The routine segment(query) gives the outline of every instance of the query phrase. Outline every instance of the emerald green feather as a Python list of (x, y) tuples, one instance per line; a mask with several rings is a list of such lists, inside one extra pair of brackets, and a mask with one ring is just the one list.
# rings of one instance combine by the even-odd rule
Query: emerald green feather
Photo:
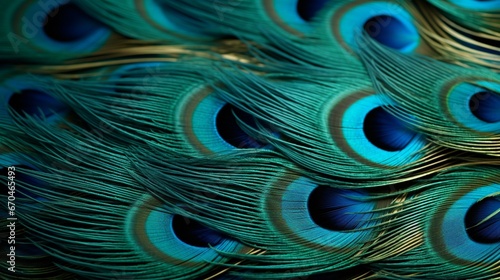
[[(372, 78), (376, 90), (386, 95), (400, 104), (399, 109), (393, 109), (394, 114), (399, 115), (402, 120), (416, 126), (438, 144), (456, 149), (491, 155), (498, 156), (498, 134), (500, 130), (500, 124), (495, 117), (495, 107), (500, 95), (500, 77), (497, 73), (484, 69), (465, 68), (417, 55), (403, 55), (373, 43), (365, 38), (366, 47), (360, 53)], [(405, 117), (411, 113), (412, 118)]]
[[(444, 278), (473, 279), (496, 279), (500, 274), (499, 260), (498, 221), (500, 216), (498, 199), (490, 210), (474, 208), (474, 205), (480, 205), (483, 200), (500, 196), (500, 177), (497, 169), (483, 166), (478, 167), (452, 169), (417, 187), (425, 190), (414, 193), (401, 203), (400, 209), (395, 210), (388, 227), (394, 228), (387, 232), (387, 238), (381, 236), (381, 240), (405, 240), (404, 243), (394, 244), (393, 249), (400, 252), (397, 256), (381, 261), (376, 265), (409, 277), (428, 278), (437, 275)], [(480, 223), (491, 223), (490, 229), (485, 229), (497, 235), (495, 240), (487, 242), (483, 239), (474, 236), (475, 228), (468, 224), (469, 214), (478, 215), (473, 211), (482, 211), (486, 210), (485, 217)], [(411, 246), (411, 250), (404, 249), (406, 245)]]
[(23, 0), (6, 2), (0, 25), (0, 175), (5, 187), (0, 195), (2, 252), (0, 279), (219, 279), (500, 279), (500, 177), (499, 166), (500, 84), (497, 41), (499, 1), (447, 0), (414, 1), (392, 0), (252, 0), (178, 1), (160, 0)]
[(11, 63), (28, 62), (36, 62), (49, 64), (94, 53), (103, 48), (109, 42), (112, 34), (111, 30), (87, 13), (80, 9), (72, 2), (65, 0), (49, 0), (45, 1), (25, 0), (5, 2), (3, 6), (4, 15), (0, 21), (0, 60)]

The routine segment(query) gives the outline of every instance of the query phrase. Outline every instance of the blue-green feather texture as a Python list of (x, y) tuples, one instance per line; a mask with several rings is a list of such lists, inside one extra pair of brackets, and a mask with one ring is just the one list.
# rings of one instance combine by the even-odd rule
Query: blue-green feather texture
[[(500, 11), (500, 2), (496, 1), (472, 1), (442, 0), (430, 0), (429, 2), (444, 12), (445, 15), (464, 25), (476, 30), (492, 34), (499, 31), (499, 26), (495, 22), (498, 18), (498, 11)], [(461, 21), (466, 18), (468, 19), (465, 21)]]
[(181, 1), (163, 1), (163, 5), (168, 9), (191, 19), (196, 19), (197, 21), (186, 22), (185, 26), (192, 29), (197, 28), (201, 25), (205, 28), (209, 27), (222, 33), (222, 34), (260, 41), (266, 41), (264, 34), (269, 31), (276, 32), (281, 36), (288, 37), (292, 39), (299, 39), (310, 33), (314, 30), (314, 25), (311, 23), (319, 11), (329, 4), (328, 1), (322, 0), (305, 1), (289, 0), (279, 0), (263, 1), (259, 0), (241, 1), (225, 1), (227, 0), (209, 2), (205, 1), (199, 1), (195, 2), (183, 0)]
[(424, 10), (429, 13), (427, 18), (419, 17), (417, 20), (421, 28), (422, 37), (435, 52), (449, 60), (459, 61), (466, 64), (471, 62), (474, 64), (481, 65), (498, 71), (499, 65), (497, 57), (499, 53), (498, 42), (498, 12), (495, 12), (493, 8), (498, 9), (498, 1), (446, 1), (438, 0), (436, 1), (417, 1), (415, 7), (418, 10)]
[(438, 156), (429, 156), (438, 153), (439, 147), (433, 145), (412, 125), (407, 125), (390, 114), (397, 104), (383, 95), (376, 93), (367, 79), (345, 78), (327, 78), (326, 81), (284, 77), (280, 80), (272, 79), (267, 80), (252, 74), (234, 74), (222, 71), (221, 78), (224, 85), (220, 90), (220, 94), (231, 103), (257, 118), (262, 125), (253, 131), (257, 137), (267, 139), (274, 147), (293, 161), (320, 177), (334, 180), (339, 177), (345, 178), (370, 180), (375, 179), (389, 179), (393, 176), (399, 177), (403, 174), (408, 174), (422, 166), (431, 167)]
[[(246, 151), (217, 157), (212, 157), (204, 161), (181, 158), (174, 154), (165, 154), (158, 150), (148, 151), (137, 151), (134, 161), (137, 179), (147, 189), (170, 204), (173, 209), (179, 208), (177, 201), (184, 203), (181, 208), (199, 217), (204, 221), (249, 245), (264, 251), (265, 253), (252, 256), (246, 256), (231, 254), (232, 257), (247, 259), (251, 263), (239, 265), (239, 268), (252, 269), (252, 273), (235, 271), (247, 278), (283, 278), (335, 270), (343, 270), (365, 263), (356, 257), (377, 233), (377, 228), (384, 220), (383, 214), (386, 206), (391, 204), (390, 199), (372, 200), (368, 192), (338, 188), (334, 185), (320, 185), (312, 180), (299, 174), (290, 164), (278, 159), (273, 159), (274, 152), (265, 151), (257, 152)], [(168, 170), (167, 172), (155, 173), (155, 169)], [(250, 228), (245, 225), (244, 221), (252, 221)], [(185, 181), (185, 175), (189, 173), (190, 181)], [(315, 259), (305, 263), (304, 259)]]
[[(498, 169), (482, 166), (478, 166), (473, 168), (457, 168), (436, 177), (432, 180), (419, 186), (423, 191), (419, 191), (408, 196), (399, 209), (394, 212), (391, 222), (395, 225), (401, 225), (400, 229), (396, 230), (389, 234), (391, 238), (400, 238), (404, 236), (405, 240), (412, 240), (406, 244), (416, 247), (412, 250), (401, 254), (389, 260), (380, 262), (379, 265), (393, 271), (407, 271), (410, 266), (412, 271), (418, 271), (419, 275), (430, 278), (437, 274), (446, 279), (454, 278), (459, 274), (461, 278), (470, 279), (496, 279), (499, 275), (498, 266), (500, 258), (499, 247), (500, 230), (498, 224), (500, 217), (499, 199), (500, 190)], [(420, 209), (421, 205), (426, 205), (426, 209)]]
[(198, 20), (195, 15), (186, 14), (168, 6), (171, 1), (163, 0), (132, 0), (120, 1), (116, 0), (96, 1), (86, 1), (74, 0), (75, 4), (85, 11), (94, 15), (119, 33), (128, 37), (146, 40), (181, 41), (196, 41), (205, 40), (222, 35), (217, 29), (215, 25)]
[(418, 0), (177, 0), (21, 0), (4, 2), (0, 30), (0, 178), (3, 187), (0, 196), (0, 279), (221, 279), (500, 279), (500, 150), (499, 1)]
[(74, 1), (62, 0), (38, 1), (26, 1), (11, 1), (3, 4), (4, 14), (0, 23), (0, 59), (9, 61), (13, 63), (18, 63), (23, 60), (27, 62), (54, 63), (77, 57), (94, 53), (106, 47), (111, 41), (113, 34), (112, 30), (90, 14), (75, 5)]
[(49, 122), (56, 123), (60, 121), (64, 118), (70, 115), (70, 110), (68, 106), (53, 96), (51, 89), (43, 89), (40, 83), (35, 79), (29, 75), (14, 71), (4, 71), (1, 76), (3, 82), (0, 88), (1, 96), (1, 107), (0, 114), (2, 123), (13, 124), (16, 115), (26, 115), (41, 118)]
[[(498, 106), (500, 98), (500, 77), (497, 73), (490, 70), (462, 68), (420, 56), (403, 56), (386, 48), (376, 45), (369, 41), (365, 41), (366, 48), (362, 49), (360, 53), (368, 68), (374, 84), (378, 91), (383, 93), (401, 104), (401, 109), (394, 109), (401, 119), (418, 127), (440, 144), (452, 147), (456, 149), (470, 151), (492, 155), (498, 155), (498, 135), (500, 131), (500, 119), (498, 115)], [(404, 114), (410, 114), (415, 117), (409, 118)], [(397, 67), (397, 73), (393, 72)]]

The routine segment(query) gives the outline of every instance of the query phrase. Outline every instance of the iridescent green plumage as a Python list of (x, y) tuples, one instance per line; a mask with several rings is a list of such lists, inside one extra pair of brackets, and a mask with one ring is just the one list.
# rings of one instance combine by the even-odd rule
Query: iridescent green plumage
[[(500, 81), (498, 77), (495, 12), (498, 1), (307, 0), (189, 1), (150, 0), (48, 1), (25, 0), (5, 4), (6, 15), (0, 25), (0, 60), (16, 69), (0, 69), (0, 180), (8, 183), (0, 198), (6, 211), (1, 216), (2, 244), (17, 241), (4, 249), (11, 262), (2, 261), (0, 279), (222, 279), (500, 279), (500, 171), (499, 167)], [(36, 32), (26, 20), (41, 21)]]

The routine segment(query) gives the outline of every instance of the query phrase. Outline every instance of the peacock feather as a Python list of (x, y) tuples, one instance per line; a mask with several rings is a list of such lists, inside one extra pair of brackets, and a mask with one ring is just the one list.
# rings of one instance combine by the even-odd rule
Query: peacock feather
[(114, 29), (118, 32), (128, 37), (146, 40), (155, 40), (172, 41), (193, 40), (197, 41), (204, 40), (209, 40), (210, 38), (220, 36), (217, 29), (210, 26), (206, 26), (207, 22), (203, 22), (192, 15), (173, 9), (166, 0), (134, 0), (120, 1), (116, 0), (96, 1), (85, 1), (75, 0), (75, 5), (79, 7), (88, 13), (94, 15), (101, 21)]
[[(430, 60), (426, 57), (414, 56), (403, 56), (390, 50), (379, 48), (379, 46), (367, 43), (367, 48), (361, 52), (363, 59), (371, 70), (370, 72), (374, 84), (378, 91), (384, 93), (401, 104), (401, 109), (395, 108), (394, 111), (403, 112), (399, 118), (417, 126), (442, 145), (448, 146), (456, 149), (470, 151), (492, 155), (497, 155), (497, 144), (495, 140), (500, 130), (497, 105), (500, 100), (499, 89), (499, 77), (497, 73), (489, 70), (469, 69)], [(396, 75), (389, 74), (397, 64), (399, 68)], [(435, 96), (429, 96), (428, 91), (435, 90)], [(406, 117), (407, 113), (411, 114), (414, 118)], [(422, 74), (414, 76), (417, 72)], [(372, 47), (369, 51), (365, 51)]]
[(218, 279), (500, 279), (500, 150), (499, 1), (415, 0), (246, 0), (185, 1), (153, 0), (18, 0), (3, 3), (4, 12), (0, 24), (0, 165), (4, 188), (0, 196), (1, 279)]
[(114, 33), (109, 28), (78, 7), (71, 1), (63, 0), (33, 1), (12, 1), (3, 5), (4, 15), (0, 23), (1, 42), (0, 55), (1, 60), (17, 63), (22, 60), (27, 63), (34, 62), (48, 63), (59, 62), (79, 56), (89, 55), (109, 46)]

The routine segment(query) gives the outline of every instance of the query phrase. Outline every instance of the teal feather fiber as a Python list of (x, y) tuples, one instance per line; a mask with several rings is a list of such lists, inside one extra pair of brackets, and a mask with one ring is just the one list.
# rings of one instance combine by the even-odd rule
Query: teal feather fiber
[[(263, 122), (267, 122), (269, 126), (263, 126), (255, 132), (257, 136), (266, 138), (274, 147), (293, 161), (325, 178), (330, 177), (334, 180), (338, 177), (358, 179), (366, 179), (399, 177), (403, 174), (408, 174), (422, 165), (432, 166), (431, 160), (439, 157), (427, 157), (437, 152), (438, 148), (428, 144), (424, 138), (417, 135), (402, 150), (388, 151), (370, 142), (364, 133), (363, 118), (373, 109), (386, 106), (391, 107), (394, 103), (377, 96), (367, 79), (344, 78), (309, 81), (296, 78), (291, 82), (286, 78), (281, 81), (268, 81), (252, 74), (244, 75), (235, 75), (229, 72), (222, 72), (221, 78), (226, 90), (220, 89), (221, 95), (231, 103), (250, 113)], [(270, 133), (268, 127), (272, 127), (278, 134)], [(361, 114), (360, 120), (354, 119)]]
[(74, 3), (90, 14), (95, 14), (98, 19), (110, 26), (119, 33), (129, 37), (146, 40), (181, 41), (194, 41), (207, 40), (218, 35), (215, 28), (199, 23), (195, 17), (187, 17), (169, 7), (169, 1), (163, 0), (133, 0), (119, 1), (115, 0), (97, 1), (86, 1), (76, 0)]
[[(38, 190), (38, 194), (43, 195), (46, 199), (38, 211), (23, 211), (23, 218), (35, 244), (48, 254), (65, 260), (59, 266), (66, 270), (97, 279), (106, 279), (108, 268), (118, 269), (139, 278), (162, 277), (161, 270), (167, 270), (174, 279), (189, 279), (207, 269), (208, 261), (216, 262), (224, 259), (210, 248), (196, 250), (178, 240), (175, 235), (170, 235), (171, 240), (161, 246), (173, 246), (179, 241), (179, 254), (183, 254), (183, 250), (192, 251), (183, 256), (175, 253), (171, 256), (160, 253), (166, 248), (160, 248), (158, 253), (151, 252), (148, 239), (137, 241), (136, 237), (146, 234), (150, 223), (157, 223), (144, 216), (135, 217), (153, 207), (152, 215), (161, 223), (163, 219), (171, 219), (174, 214), (163, 209), (163, 205), (142, 191), (130, 177), (126, 169), (119, 168), (119, 158), (124, 156), (123, 149), (106, 152), (98, 148), (100, 142), (84, 134), (78, 136), (62, 131), (55, 131), (55, 135), (47, 132), (47, 124), (39, 123), (35, 120), (27, 120), (24, 127), (32, 126), (30, 135), (21, 133), (16, 144), (22, 145), (23, 135), (27, 141), (34, 142), (38, 139), (45, 139), (39, 145), (39, 150), (48, 145), (68, 149), (64, 157), (46, 147), (46, 153), (35, 159), (24, 158), (28, 163), (45, 172), (45, 175), (32, 176), (47, 183), (51, 189), (44, 192)], [(228, 241), (218, 249), (235, 250), (242, 253), (245, 249), (234, 241)], [(99, 257), (108, 245), (117, 249), (108, 256), (108, 261)], [(77, 256), (71, 257), (71, 251), (85, 249), (87, 257), (83, 258)], [(199, 254), (207, 255), (192, 263), (182, 264)], [(81, 189), (76, 186), (83, 181), (94, 187)], [(94, 166), (87, 164), (95, 161), (98, 156), (102, 166)], [(101, 173), (102, 171), (117, 169), (126, 172), (121, 174), (111, 172)], [(87, 271), (88, 266), (81, 266), (83, 262), (95, 268), (102, 267), (91, 272)], [(66, 230), (57, 222), (60, 218), (65, 220)], [(154, 260), (158, 258), (170, 259), (170, 266), (165, 262)], [(103, 216), (100, 213), (103, 208), (113, 209)], [(158, 270), (159, 275), (151, 276), (150, 270)], [(136, 226), (136, 219), (141, 219), (145, 224)], [(137, 262), (142, 263), (144, 267), (129, 265)], [(51, 232), (50, 227), (59, 232), (60, 236)], [(81, 141), (81, 146), (75, 148), (74, 143)], [(115, 259), (113, 255), (117, 256), (122, 255), (122, 260)], [(101, 243), (104, 239), (115, 243)], [(78, 219), (85, 216), (90, 219), (84, 220)], [(68, 237), (68, 231), (75, 234)], [(152, 267), (148, 268), (147, 259)], [(77, 195), (80, 199), (71, 199)], [(121, 262), (121, 267), (115, 266)], [(162, 264), (163, 268), (155, 266)]]
[[(213, 29), (217, 30), (223, 34), (259, 41), (266, 41), (264, 34), (269, 31), (275, 32), (280, 36), (284, 36), (296, 40), (313, 31), (314, 25), (308, 20), (301, 16), (298, 5), (297, 0), (277, 0), (265, 1), (257, 0), (243, 1), (239, 0), (235, 1), (220, 0), (211, 2), (202, 1), (196, 2), (181, 0), (183, 1), (164, 1), (165, 6), (181, 14), (186, 15), (199, 21), (191, 24), (187, 23), (190, 28), (199, 28), (199, 24), (204, 24), (205, 27), (209, 26)], [(314, 0), (308, 5), (323, 6), (327, 6), (327, 1), (318, 0)]]
[(105, 47), (112, 36), (112, 30), (67, 0), (33, 1), (12, 1), (3, 4), (4, 14), (0, 23), (0, 59), (16, 63), (22, 60), (28, 62), (52, 63), (91, 54)]
[(0, 176), (5, 190), (0, 193), (0, 254), (0, 279), (142, 279), (146, 280), (337, 279), (500, 279), (500, 80), (497, 55), (499, 1), (407, 0), (178, 0), (22, 0), (4, 2), (4, 16), (0, 21)]
[[(488, 70), (466, 69), (432, 60), (426, 57), (416, 56), (402, 56), (398, 53), (385, 49), (367, 40), (366, 48), (361, 51), (361, 55), (366, 63), (377, 91), (384, 93), (401, 104), (401, 110), (394, 108), (395, 114), (409, 113), (416, 117), (412, 118), (400, 116), (405, 121), (418, 127), (441, 144), (458, 149), (498, 156), (498, 145), (497, 141), (500, 130), (500, 125), (496, 119), (484, 119), (481, 115), (485, 114), (485, 104), (496, 101), (500, 95), (500, 86), (498, 74)], [(434, 91), (436, 95), (429, 95), (429, 91)]]
[(200, 73), (209, 69), (209, 61), (205, 61), (194, 67), (188, 62), (129, 65), (135, 67), (119, 68), (114, 72), (83, 81), (63, 81), (47, 80), (43, 82), (48, 91), (50, 90), (53, 97), (64, 102), (95, 130), (119, 141), (126, 139), (127, 144), (132, 139), (139, 143), (152, 142), (157, 143), (188, 154), (206, 154), (231, 150), (237, 147), (225, 141), (217, 131), (216, 122), (217, 115), (226, 104), (218, 95), (211, 85), (213, 81), (206, 81), (199, 77)]
[[(424, 277), (432, 277), (437, 274), (442, 275), (443, 278), (453, 278), (459, 274), (462, 278), (487, 279), (495, 279), (499, 277), (498, 265), (500, 260), (498, 240), (489, 243), (474, 237), (470, 232), (475, 230), (473, 226), (467, 227), (467, 217), (470, 213), (472, 204), (479, 204), (486, 199), (497, 197), (500, 193), (499, 174), (497, 169), (483, 166), (473, 168), (455, 169), (446, 174), (438, 176), (433, 180), (419, 187), (426, 189), (420, 193), (415, 194), (403, 204), (401, 210), (393, 214), (394, 218), (390, 223), (402, 224), (401, 228), (390, 234), (392, 238), (404, 238), (412, 241), (416, 245), (415, 249), (391, 259), (387, 263), (383, 261), (378, 264), (392, 271), (398, 271), (403, 274), (410, 267)], [(488, 220), (494, 220), (499, 213), (498, 200), (496, 200), (496, 208), (479, 223), (488, 223)], [(409, 227), (407, 225), (416, 220), (420, 222)], [(421, 205), (428, 205), (425, 211), (420, 210)], [(494, 229), (498, 232), (498, 228)]]
[(430, 0), (429, 2), (431, 3), (441, 10), (448, 16), (454, 19), (455, 21), (468, 26), (476, 30), (492, 34), (499, 31), (499, 26), (494, 22), (498, 20), (498, 11), (500, 11), (500, 3), (497, 1), (490, 1), (483, 3), (480, 1), (467, 1), (445, 0)]

